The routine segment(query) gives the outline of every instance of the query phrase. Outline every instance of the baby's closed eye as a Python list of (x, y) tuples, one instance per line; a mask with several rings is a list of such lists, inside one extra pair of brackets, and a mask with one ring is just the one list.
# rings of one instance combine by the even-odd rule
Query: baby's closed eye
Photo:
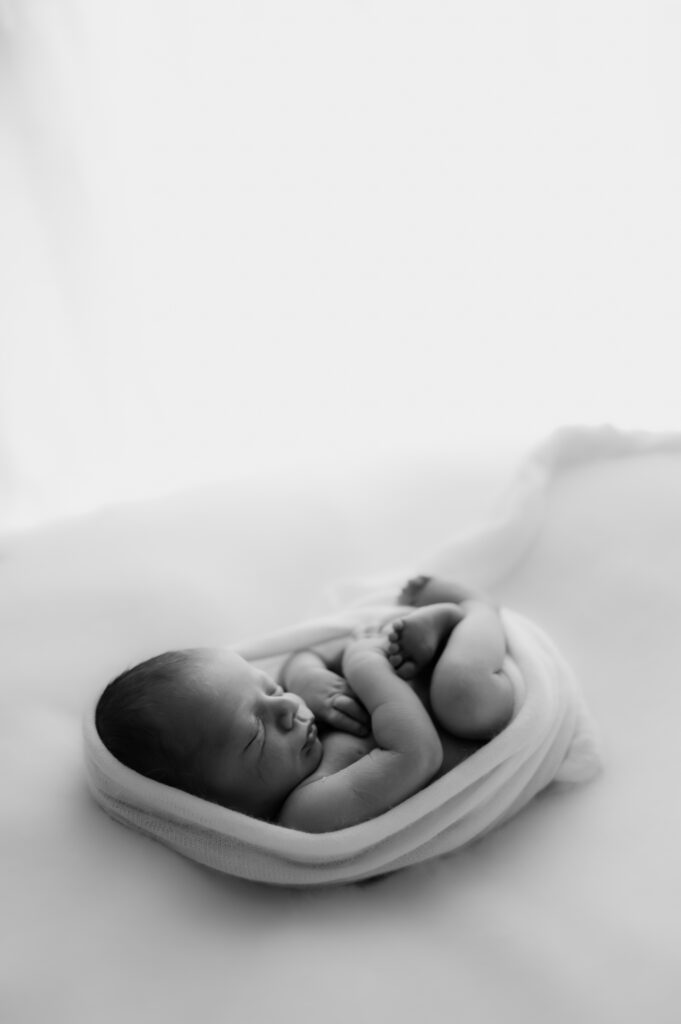
[(264, 728), (262, 721), (257, 717), (254, 721), (254, 725), (249, 739), (244, 749), (244, 753), (250, 749), (257, 750), (261, 745)]

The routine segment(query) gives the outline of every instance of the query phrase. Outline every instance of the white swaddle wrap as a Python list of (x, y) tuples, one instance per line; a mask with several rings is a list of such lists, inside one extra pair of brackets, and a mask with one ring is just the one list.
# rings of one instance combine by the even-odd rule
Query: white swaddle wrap
[[(242, 815), (145, 778), (122, 765), (105, 749), (94, 727), (95, 701), (84, 718), (85, 761), (90, 788), (97, 801), (111, 817), (158, 840), (182, 854), (208, 866), (244, 878), (273, 884), (313, 886), (359, 881), (454, 851), (512, 816), (553, 780), (576, 783), (589, 780), (600, 768), (597, 738), (577, 683), (568, 665), (543, 631), (527, 619), (507, 609), (501, 610), (508, 651), (505, 667), (515, 687), (515, 713), (507, 728), (457, 767), (374, 820), (335, 832), (314, 835), (291, 830)], [(567, 466), (597, 458), (681, 448), (677, 435), (626, 434), (607, 428), (567, 428), (555, 434), (525, 462), (499, 516), (486, 526), (436, 552), (413, 568), (488, 586), (508, 571), (526, 552), (541, 522), (546, 493), (553, 475)], [(241, 644), (235, 650), (251, 660), (261, 660), (350, 635), (355, 630), (390, 615), (398, 587), (405, 582), (404, 571), (392, 579), (355, 586), (353, 607)]]
[[(394, 870), (454, 850), (511, 816), (552, 780), (579, 781), (588, 779), (598, 768), (595, 738), (572, 673), (546, 635), (527, 620), (505, 609), (502, 613), (509, 651), (505, 667), (515, 686), (517, 711), (509, 727), (452, 771), (376, 819), (340, 831), (316, 835), (294, 831), (253, 819), (145, 778), (119, 763), (101, 743), (94, 727), (94, 708), (85, 721), (85, 747), (89, 782), (96, 799), (113, 818), (150, 835), (183, 854), (216, 869), (257, 881), (289, 885), (315, 885), (354, 881)], [(387, 610), (366, 607), (356, 612), (294, 628), (296, 646), (306, 646), (348, 634), (349, 624), (359, 627)], [(282, 652), (284, 632), (242, 648), (253, 660)]]

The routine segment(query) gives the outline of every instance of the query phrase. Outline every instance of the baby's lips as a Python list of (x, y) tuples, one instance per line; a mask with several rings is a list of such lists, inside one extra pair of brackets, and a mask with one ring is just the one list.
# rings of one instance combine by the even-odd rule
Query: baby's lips
[(317, 727), (313, 718), (308, 725), (306, 737), (303, 747), (304, 750), (308, 750), (317, 737)]

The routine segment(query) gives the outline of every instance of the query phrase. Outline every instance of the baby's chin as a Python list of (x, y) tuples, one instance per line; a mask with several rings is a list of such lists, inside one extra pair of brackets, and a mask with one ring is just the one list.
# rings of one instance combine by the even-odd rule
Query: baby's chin
[(321, 762), (323, 754), (323, 746), (315, 728), (315, 734), (306, 758), (306, 773), (304, 777), (306, 778), (317, 770)]

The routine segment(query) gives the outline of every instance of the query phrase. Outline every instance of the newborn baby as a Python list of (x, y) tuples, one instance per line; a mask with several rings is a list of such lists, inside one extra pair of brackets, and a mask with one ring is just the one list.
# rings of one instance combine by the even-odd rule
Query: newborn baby
[(411, 609), (373, 633), (337, 643), (333, 649), (299, 651), (286, 661), (275, 679), (231, 651), (211, 647), (169, 652), (132, 668), (110, 683), (98, 702), (95, 721), (101, 740), (118, 760), (144, 775), (254, 817), (306, 832), (328, 832), (367, 821), (396, 805), (457, 764), (508, 724), (515, 704), (512, 686), (502, 667), (506, 651), (504, 630), (493, 604), (456, 583), (419, 576), (405, 586), (398, 601)]

